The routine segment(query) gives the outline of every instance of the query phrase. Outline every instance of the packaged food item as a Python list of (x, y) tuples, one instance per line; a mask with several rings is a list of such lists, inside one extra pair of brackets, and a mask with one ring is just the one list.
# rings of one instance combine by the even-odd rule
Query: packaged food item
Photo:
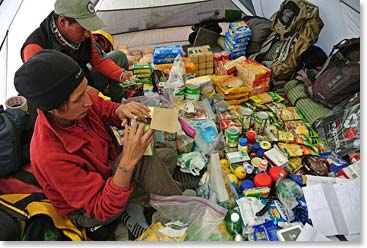
[(277, 232), (279, 228), (277, 228), (279, 227), (272, 222), (274, 221), (268, 221), (264, 223), (259, 225), (256, 225), (252, 228), (254, 228), (254, 241), (278, 241)]
[(275, 101), (280, 102), (284, 101), (284, 98), (279, 95), (279, 94), (272, 92), (265, 92), (258, 95), (251, 96), (249, 99), (254, 103), (260, 104), (264, 104)]
[(269, 196), (270, 192), (270, 188), (268, 187), (251, 187), (253, 188), (244, 189), (243, 192), (243, 196), (248, 197), (266, 198)]
[(325, 159), (314, 156), (307, 156), (304, 158), (305, 166), (306, 170), (313, 175), (322, 176), (327, 176), (329, 171)]

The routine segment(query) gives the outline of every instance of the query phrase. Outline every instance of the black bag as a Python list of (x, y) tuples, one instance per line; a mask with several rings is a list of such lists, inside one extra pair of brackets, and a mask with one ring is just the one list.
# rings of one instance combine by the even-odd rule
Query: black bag
[(8, 109), (4, 110), (3, 106), (0, 104), (0, 176), (4, 176), (8, 175), (17, 171), (30, 161), (30, 157), (29, 152), (30, 142), (33, 132), (33, 126), (31, 123), (29, 114), (20, 109)]
[(254, 16), (245, 16), (243, 19), (249, 27), (251, 30), (251, 38), (247, 46), (246, 52), (247, 56), (248, 56), (257, 52), (259, 52), (261, 47), (263, 43), (268, 37), (271, 34), (272, 30), (272, 24), (271, 20), (262, 17)]
[(320, 71), (316, 76), (312, 84), (312, 87), (307, 88), (312, 98), (317, 101), (328, 107), (332, 107), (356, 93), (360, 91), (360, 38), (354, 38), (350, 39), (345, 39), (334, 46), (327, 60)]

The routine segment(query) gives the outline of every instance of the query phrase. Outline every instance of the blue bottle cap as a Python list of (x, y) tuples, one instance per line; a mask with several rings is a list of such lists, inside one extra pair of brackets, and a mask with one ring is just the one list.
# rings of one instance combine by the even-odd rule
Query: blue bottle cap
[(264, 150), (262, 149), (258, 149), (256, 155), (258, 157), (263, 158), (264, 154)]
[(254, 187), (254, 183), (250, 180), (249, 179), (245, 179), (245, 181), (244, 179), (240, 186), (240, 190), (242, 191), (246, 189), (249, 189)]
[(239, 144), (242, 146), (246, 146), (247, 144), (247, 138), (240, 138), (239, 140)]
[(256, 151), (260, 149), (260, 144), (259, 143), (255, 143), (252, 145), (252, 149), (256, 150)]

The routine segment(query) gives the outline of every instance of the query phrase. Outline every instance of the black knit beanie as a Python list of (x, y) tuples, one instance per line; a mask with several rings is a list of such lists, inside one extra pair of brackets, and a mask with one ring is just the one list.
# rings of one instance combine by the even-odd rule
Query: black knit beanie
[(68, 99), (71, 94), (84, 78), (84, 73), (76, 61), (67, 55), (61, 52), (54, 50), (45, 49), (37, 53), (18, 69), (14, 79), (15, 87), (19, 94), (25, 97), (38, 108), (45, 111), (57, 108)]

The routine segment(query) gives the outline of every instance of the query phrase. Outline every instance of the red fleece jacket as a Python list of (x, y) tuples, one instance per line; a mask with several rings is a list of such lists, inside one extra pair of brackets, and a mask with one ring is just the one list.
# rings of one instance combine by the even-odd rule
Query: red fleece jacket
[(103, 221), (122, 212), (132, 191), (132, 185), (128, 188), (121, 188), (114, 184), (111, 177), (111, 169), (118, 154), (116, 148), (112, 143), (112, 139), (104, 127), (104, 125), (120, 126), (121, 121), (114, 114), (119, 104), (104, 100), (97, 96), (90, 94), (93, 104), (86, 117), (78, 121), (81, 125), (74, 124), (65, 128), (50, 123), (43, 112), (38, 110), (38, 115), (31, 144), (31, 161), (33, 173), (49, 199), (60, 215), (65, 215), (74, 210), (84, 209), (88, 215), (94, 216), (98, 220)]

